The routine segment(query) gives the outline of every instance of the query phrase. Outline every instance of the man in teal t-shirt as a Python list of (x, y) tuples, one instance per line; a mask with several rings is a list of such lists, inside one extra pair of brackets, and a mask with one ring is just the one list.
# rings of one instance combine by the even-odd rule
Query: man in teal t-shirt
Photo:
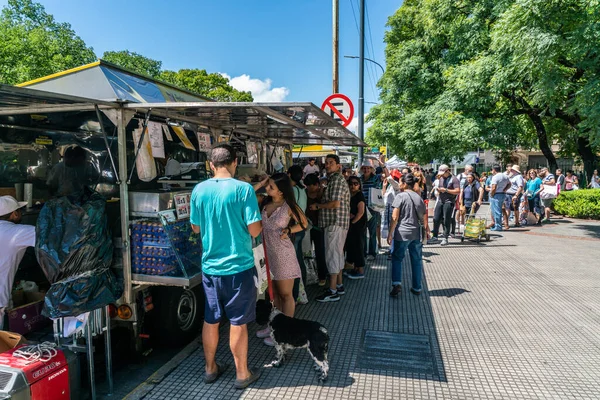
[(238, 389), (243, 389), (257, 380), (260, 375), (260, 369), (249, 370), (247, 365), (248, 339), (247, 324), (255, 319), (256, 288), (254, 280), (255, 275), (254, 258), (252, 248), (252, 237), (257, 237), (262, 229), (261, 217), (255, 192), (251, 185), (233, 178), (237, 167), (236, 151), (229, 145), (223, 144), (214, 147), (211, 154), (211, 168), (215, 174), (213, 178), (199, 184), (194, 188), (191, 198), (191, 212), (190, 221), (194, 232), (201, 233), (203, 250), (202, 265), (205, 299), (205, 319), (202, 335), (206, 364), (205, 383), (214, 383), (226, 368), (216, 363), (215, 358), (219, 337), (219, 323), (223, 316), (227, 317), (231, 322), (230, 339), (230, 347), (236, 362), (236, 380), (234, 386)]

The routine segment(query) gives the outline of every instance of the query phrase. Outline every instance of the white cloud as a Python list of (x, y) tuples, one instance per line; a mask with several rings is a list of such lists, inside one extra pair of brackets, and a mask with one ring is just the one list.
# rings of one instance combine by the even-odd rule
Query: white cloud
[(222, 73), (220, 74), (230, 80), (230, 85), (236, 89), (242, 91), (250, 91), (253, 97), (255, 102), (280, 102), (285, 101), (285, 99), (290, 93), (289, 89), (285, 87), (272, 88), (272, 80), (268, 78), (264, 80), (253, 78), (246, 74), (231, 78), (228, 74)]
[[(356, 115), (346, 129), (348, 129), (355, 134), (357, 134), (358, 126), (358, 118)], [(372, 127), (372, 123), (370, 120), (369, 122), (365, 122), (364, 129), (365, 134), (366, 134), (367, 130), (371, 125)], [(366, 121), (368, 114), (364, 114), (365, 121)]]

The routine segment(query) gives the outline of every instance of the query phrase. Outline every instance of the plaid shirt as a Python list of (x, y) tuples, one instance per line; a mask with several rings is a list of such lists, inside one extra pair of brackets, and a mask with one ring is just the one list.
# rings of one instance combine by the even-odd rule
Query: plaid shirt
[(340, 201), (340, 207), (333, 209), (319, 209), (319, 227), (324, 228), (330, 226), (339, 226), (345, 229), (349, 229), (350, 221), (350, 194), (347, 182), (339, 172), (328, 176), (328, 184), (323, 194), (322, 203), (325, 203), (338, 200)]

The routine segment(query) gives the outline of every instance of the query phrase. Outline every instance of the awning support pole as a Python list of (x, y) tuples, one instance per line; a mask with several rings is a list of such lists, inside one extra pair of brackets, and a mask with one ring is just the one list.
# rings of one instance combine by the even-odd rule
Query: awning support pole
[(103, 136), (105, 144), (112, 167), (113, 171), (114, 174), (117, 179), (116, 184), (118, 185), (121, 183), (111, 151), (111, 147), (109, 145), (105, 129), (102, 120), (100, 111), (98, 105), (95, 105), (95, 109), (98, 120)]
[(303, 150), (304, 145), (301, 145), (301, 147), (297, 157), (295, 158), (300, 158)]
[(149, 119), (150, 119), (152, 109), (148, 109), (142, 128), (142, 130), (134, 158), (133, 163), (132, 169), (129, 175), (127, 182), (127, 184), (131, 184), (131, 180), (136, 164), (138, 156), (142, 146), (142, 144), (144, 140)]

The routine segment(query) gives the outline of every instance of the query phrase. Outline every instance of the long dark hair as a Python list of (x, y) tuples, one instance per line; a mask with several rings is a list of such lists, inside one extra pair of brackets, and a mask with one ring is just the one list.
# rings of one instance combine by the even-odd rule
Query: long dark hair
[[(306, 228), (302, 223), (301, 212), (296, 202), (294, 193), (293, 188), (290, 177), (285, 173), (277, 173), (271, 176), (271, 177), (278, 189), (282, 192), (284, 200), (287, 204), (296, 218), (301, 227), (304, 229)], [(268, 195), (263, 202), (263, 207), (272, 202), (272, 198)]]
[(294, 165), (289, 168), (287, 172), (292, 181), (296, 184), (297, 187), (301, 189), (305, 189), (305, 187), (302, 182), (303, 175), (303, 171), (301, 167), (298, 165)]
[(419, 181), (420, 180), (411, 173), (409, 173), (407, 174), (402, 175), (400, 179), (402, 183), (406, 184), (408, 190), (414, 191), (414, 187)]

